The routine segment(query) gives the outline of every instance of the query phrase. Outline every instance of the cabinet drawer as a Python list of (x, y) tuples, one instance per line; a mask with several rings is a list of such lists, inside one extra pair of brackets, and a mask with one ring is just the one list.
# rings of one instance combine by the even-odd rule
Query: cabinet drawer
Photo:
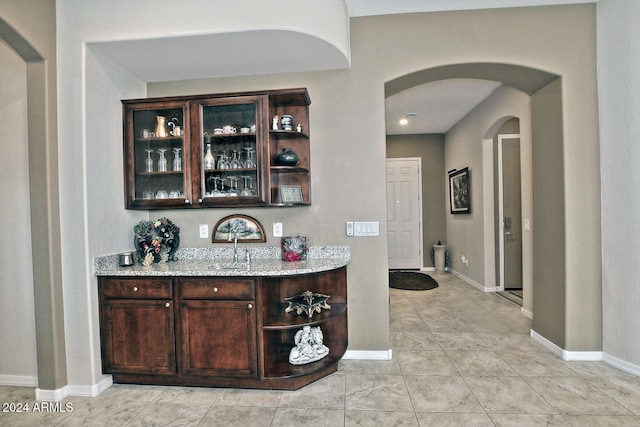
[(143, 279), (105, 279), (101, 284), (102, 295), (107, 298), (144, 298), (149, 299), (158, 298), (162, 299), (167, 298), (172, 298), (172, 292), (171, 279), (158, 279), (147, 278)]
[(250, 300), (254, 300), (254, 280), (244, 279), (182, 279), (178, 282), (181, 298), (188, 299), (227, 299)]

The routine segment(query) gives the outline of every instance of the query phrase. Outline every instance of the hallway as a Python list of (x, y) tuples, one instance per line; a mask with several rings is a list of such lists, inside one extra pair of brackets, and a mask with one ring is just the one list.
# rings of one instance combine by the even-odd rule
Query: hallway
[[(493, 294), (483, 293), (452, 275), (431, 273), (441, 286), (431, 291), (404, 291), (391, 289), (391, 338), (394, 357), (392, 361), (343, 360), (338, 372), (296, 392), (119, 385), (115, 385), (96, 398), (71, 397), (64, 401), (72, 404), (73, 412), (41, 413), (0, 413), (0, 426), (60, 425), (65, 426), (165, 426), (334, 426), (439, 426), (446, 425), (511, 426), (563, 425), (584, 426), (640, 426), (640, 379), (600, 362), (563, 362), (529, 338), (530, 320), (520, 314), (520, 308)], [(0, 400), (5, 410), (5, 403), (27, 403), (33, 408), (33, 389), (0, 386)]]

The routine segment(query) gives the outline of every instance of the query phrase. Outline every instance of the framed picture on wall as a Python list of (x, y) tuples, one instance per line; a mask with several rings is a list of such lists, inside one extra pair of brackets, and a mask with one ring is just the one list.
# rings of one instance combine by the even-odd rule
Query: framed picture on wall
[(466, 214), (471, 212), (470, 195), (471, 195), (470, 188), (470, 177), (468, 167), (461, 170), (455, 170), (449, 171), (450, 202), (451, 214)]

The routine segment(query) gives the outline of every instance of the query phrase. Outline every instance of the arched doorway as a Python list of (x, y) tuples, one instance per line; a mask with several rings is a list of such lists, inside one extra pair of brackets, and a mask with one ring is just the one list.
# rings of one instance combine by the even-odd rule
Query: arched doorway
[[(487, 290), (496, 290), (497, 282), (495, 227), (494, 220), (495, 215), (493, 191), (494, 174), (493, 167), (493, 140), (499, 129), (509, 118), (509, 114), (520, 115), (508, 111), (505, 116), (498, 115), (472, 142), (482, 146), (482, 153), (477, 154), (474, 164), (472, 191), (476, 197), (473, 213), (466, 218), (447, 216), (447, 235), (452, 251), (451, 261), (453, 269), (463, 270), (460, 254), (468, 260), (468, 251), (472, 252), (472, 260), (482, 265), (469, 275), (472, 283)], [(535, 69), (510, 64), (488, 63), (468, 63), (442, 66), (419, 71), (396, 78), (385, 83), (385, 96), (389, 97), (430, 82), (452, 79), (480, 79), (498, 82), (504, 87), (514, 89), (531, 98), (533, 105), (539, 93), (555, 83), (557, 87), (561, 87), (561, 81), (558, 75)], [(552, 165), (539, 162), (532, 166), (534, 157), (545, 157), (539, 152), (549, 150), (549, 144), (541, 144), (535, 149), (531, 129), (537, 128), (549, 118), (544, 114), (532, 115), (530, 106), (526, 114), (528, 121), (523, 132), (529, 134), (527, 150), (530, 166), (522, 173), (529, 189), (527, 204), (529, 224), (533, 215), (533, 199), (539, 200), (539, 206), (546, 206), (549, 189), (542, 185), (537, 186), (537, 198), (534, 189), (534, 176), (546, 175), (562, 182), (564, 164), (556, 162)], [(540, 227), (529, 232), (527, 253), (529, 258), (523, 272), (531, 284), (534, 268), (532, 256), (534, 239), (547, 242), (557, 240), (557, 247), (563, 247), (563, 242), (556, 239), (564, 234), (557, 232), (565, 226), (561, 216), (556, 216), (554, 226)], [(467, 166), (465, 158), (459, 166), (455, 161), (456, 150), (447, 150), (445, 157), (445, 170)], [(549, 110), (561, 124), (561, 91), (555, 91), (551, 102), (558, 108)], [(553, 139), (552, 151), (562, 149), (562, 134)], [(527, 314), (531, 316), (533, 301), (531, 289), (524, 295), (529, 301)], [(474, 248), (464, 248), (467, 241), (481, 242)], [(555, 263), (564, 264), (564, 255), (557, 254)], [(469, 228), (475, 228), (474, 233), (468, 233)], [(474, 216), (474, 221), (465, 220)], [(538, 168), (535, 175), (533, 171), (534, 167)]]

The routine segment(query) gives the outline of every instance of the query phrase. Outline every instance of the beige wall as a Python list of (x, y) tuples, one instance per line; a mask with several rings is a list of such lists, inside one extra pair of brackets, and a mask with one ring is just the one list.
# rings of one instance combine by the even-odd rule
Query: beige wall
[(422, 189), (422, 210), (423, 216), (422, 220), (423, 228), (423, 267), (435, 267), (431, 256), (432, 245), (440, 241), (445, 245), (447, 241), (445, 220), (446, 208), (446, 190), (441, 177), (445, 176), (444, 163), (444, 134), (420, 134), (418, 135), (387, 135), (386, 142), (387, 158), (412, 157), (419, 157), (421, 161)]
[[(48, 0), (20, 2), (2, 0), (0, 4), (0, 36), (19, 54), (26, 63), (27, 96), (26, 100), (29, 161), (29, 185), (33, 270), (33, 286), (35, 317), (35, 333), (37, 352), (38, 387), (42, 390), (53, 390), (61, 388), (67, 384), (62, 278), (62, 266), (60, 220), (57, 121), (56, 26), (55, 2)], [(14, 318), (1, 318), (10, 314), (2, 312), (0, 320), (13, 325)], [(29, 287), (31, 277), (26, 275), (20, 279)], [(10, 349), (3, 344), (4, 351)]]
[(0, 110), (0, 116), (5, 124), (0, 145), (0, 199), (11, 203), (0, 202), (0, 217), (3, 223), (11, 225), (3, 228), (3, 237), (4, 241), (13, 243), (0, 245), (0, 343), (13, 343), (13, 348), (21, 348), (19, 352), (14, 351), (6, 345), (1, 345), (0, 356), (0, 384), (3, 377), (22, 377), (33, 384), (37, 381), (35, 321), (31, 248), (29, 170), (28, 163), (27, 93), (26, 62), (0, 38)]
[[(495, 217), (497, 213), (495, 208), (494, 185), (494, 136), (505, 122), (515, 116), (520, 120), (521, 149), (522, 214), (524, 219), (531, 219), (531, 121), (530, 98), (527, 94), (508, 86), (501, 86), (447, 133), (445, 143), (446, 170), (469, 167), (471, 180), (471, 214), (447, 215), (447, 230), (453, 271), (478, 287), (492, 291), (498, 284), (495, 258), (496, 248), (495, 236), (496, 230)], [(531, 297), (533, 260), (531, 254), (532, 236), (531, 232), (522, 232), (524, 310), (531, 313)], [(464, 255), (468, 259), (468, 265), (462, 263), (460, 258)]]
[[(352, 68), (346, 70), (221, 79), (209, 79), (154, 84), (147, 87), (150, 96), (307, 86), (312, 100), (311, 113), (313, 206), (287, 209), (244, 209), (268, 227), (274, 221), (284, 222), (285, 233), (299, 232), (310, 235), (313, 244), (351, 244), (354, 258), (349, 268), (349, 307), (350, 350), (385, 351), (389, 346), (386, 234), (384, 82), (412, 72), (440, 65), (473, 62), (509, 63), (545, 70), (563, 77), (564, 149), (575, 164), (565, 168), (567, 228), (575, 237), (565, 252), (567, 259), (566, 280), (571, 290), (566, 309), (572, 321), (567, 345), (578, 350), (587, 342), (590, 349), (599, 349), (597, 324), (588, 323), (586, 328), (573, 329), (579, 317), (599, 318), (599, 308), (592, 303), (600, 284), (599, 227), (599, 177), (591, 172), (598, 169), (594, 7), (590, 5), (452, 12), (355, 18), (351, 22)], [(101, 377), (96, 331), (98, 317), (91, 263), (94, 256), (131, 248), (129, 231), (140, 213), (125, 212), (122, 200), (122, 165), (117, 159), (121, 144), (120, 106), (116, 97), (140, 97), (140, 89), (130, 76), (122, 76), (96, 58), (85, 59), (83, 45), (86, 41), (121, 39), (132, 34), (162, 36), (161, 29), (172, 27), (141, 19), (111, 20), (97, 19), (92, 13), (92, 3), (60, 0), (58, 4), (58, 58), (60, 70), (60, 122), (66, 133), (61, 141), (61, 199), (65, 207), (63, 242), (65, 292), (68, 350), (76, 358), (68, 364), (70, 383), (77, 385), (94, 385)], [(183, 227), (183, 246), (209, 246), (208, 241), (197, 238), (198, 223), (212, 224), (231, 210), (212, 210), (152, 212), (152, 216), (167, 214)], [(347, 238), (344, 234), (345, 220), (381, 221), (380, 238)], [(109, 12), (130, 17), (126, 2), (115, 2)], [(86, 72), (102, 69), (100, 78), (87, 78)], [(572, 291), (577, 283), (589, 304)], [(112, 164), (99, 163), (103, 152)], [(93, 178), (97, 170), (102, 180)]]
[(566, 345), (566, 307), (567, 301), (566, 286), (565, 221), (565, 202), (563, 168), (564, 158), (563, 154), (562, 103), (562, 85), (559, 79), (541, 90), (532, 97), (532, 116), (536, 123), (533, 130), (534, 136), (533, 162), (537, 165), (533, 178), (533, 223), (536, 233), (534, 244), (534, 257), (538, 266), (534, 271), (534, 281), (535, 285), (534, 300), (535, 315), (533, 321), (533, 329), (562, 348)]
[(601, 156), (603, 236), (602, 250), (603, 264), (603, 348), (606, 360), (618, 366), (640, 375), (640, 300), (640, 264), (637, 259), (640, 231), (640, 197), (637, 197), (640, 186), (640, 175), (638, 168), (640, 161), (640, 130), (639, 111), (640, 88), (635, 82), (640, 63), (640, 28), (632, 17), (640, 16), (640, 2), (633, 0), (608, 0), (598, 2), (598, 60)]

